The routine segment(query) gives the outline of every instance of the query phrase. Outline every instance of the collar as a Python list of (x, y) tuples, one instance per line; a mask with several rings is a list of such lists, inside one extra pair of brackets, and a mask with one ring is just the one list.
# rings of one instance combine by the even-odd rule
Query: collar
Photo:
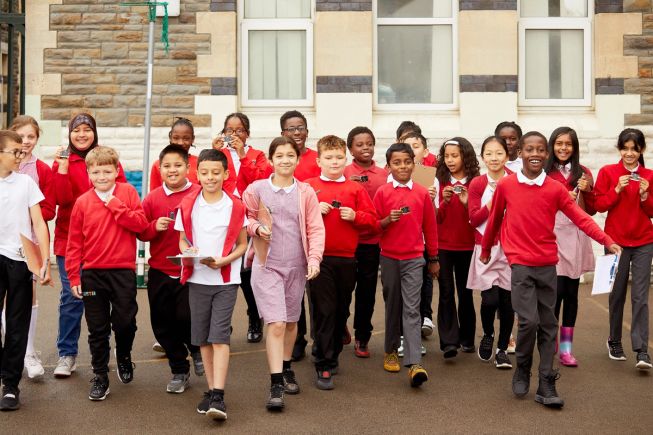
[(399, 187), (406, 188), (407, 188), (410, 190), (412, 190), (413, 186), (413, 182), (414, 181), (410, 180), (405, 184), (402, 184), (397, 181), (393, 178), (392, 179), (392, 184), (395, 189)]
[(108, 197), (114, 194), (116, 188), (116, 184), (114, 184), (110, 190), (106, 192), (100, 192), (95, 189), (94, 190), (97, 195), (102, 201), (106, 203)]
[(323, 175), (321, 175), (319, 176), (320, 180), (327, 182), (343, 183), (347, 180), (346, 179), (343, 174), (342, 176), (335, 180), (333, 180), (328, 178)]
[(529, 185), (536, 185), (540, 187), (543, 185), (546, 178), (546, 174), (543, 170), (535, 179), (530, 179), (525, 176), (522, 172), (523, 171), (517, 171), (517, 174), (518, 182), (521, 183)]
[(16, 172), (13, 172), (13, 171), (5, 178), (1, 178), (0, 176), (0, 182), (7, 183), (12, 183), (18, 178)]
[(165, 195), (168, 196), (172, 195), (174, 193), (179, 193), (185, 191), (191, 187), (192, 186), (192, 182), (190, 182), (187, 178), (187, 182), (185, 186), (180, 190), (175, 192), (169, 189), (165, 183), (165, 181), (162, 185)]
[(226, 193), (224, 191), (221, 199), (214, 203), (208, 203), (203, 196), (202, 191), (200, 191), (198, 197), (198, 205), (201, 207), (217, 207), (221, 204), (222, 204), (226, 196), (227, 197), (228, 197)]
[[(237, 151), (233, 148), (231, 146), (227, 146), (227, 148), (230, 152), (231, 154), (236, 155), (237, 155)], [(245, 153), (247, 154), (247, 151), (248, 153), (250, 147), (249, 145), (245, 145), (244, 148)]]
[(626, 170), (627, 171), (631, 173), (635, 173), (638, 172), (640, 166), (638, 162), (637, 165), (633, 170), (632, 168), (632, 170), (625, 167), (622, 160), (622, 164), (623, 166)]
[(467, 177), (463, 177), (465, 178), (459, 180), (457, 179), (452, 176), (450, 176), (450, 182), (453, 186), (454, 185), (457, 183), (462, 184), (466, 184), (467, 182)]
[(290, 186), (285, 187), (281, 187), (275, 186), (272, 182), (272, 181), (274, 174), (271, 174), (269, 178), (268, 177), (268, 182), (273, 192), (276, 193), (280, 191), (280, 190), (284, 190), (285, 193), (290, 193), (296, 188), (297, 184), (296, 180), (293, 177), (293, 184)]
[(22, 160), (19, 166), (21, 168), (31, 164), (36, 164), (37, 158), (34, 154), (32, 154), (29, 160)]

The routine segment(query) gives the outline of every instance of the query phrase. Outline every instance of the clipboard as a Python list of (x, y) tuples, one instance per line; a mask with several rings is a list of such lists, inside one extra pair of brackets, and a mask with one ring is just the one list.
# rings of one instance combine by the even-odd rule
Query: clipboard
[(595, 295), (611, 293), (618, 269), (619, 260), (620, 256), (615, 254), (597, 256), (591, 295)]
[[(259, 199), (258, 209), (256, 218), (261, 225), (264, 226), (271, 231), (273, 222), (271, 210), (267, 207), (261, 199)], [(256, 254), (260, 263), (265, 263), (265, 259), (267, 256), (269, 248), (269, 242), (259, 237), (252, 237), (252, 244)]]
[(20, 233), (23, 255), (26, 259), (26, 261), (29, 271), (35, 275), (44, 278), (40, 275), (43, 262), (39, 246), (35, 243), (29, 238)]
[(200, 264), (204, 260), (211, 258), (206, 256), (192, 256), (178, 255), (176, 256), (167, 256), (166, 258), (173, 263), (178, 266), (192, 266)]
[(435, 178), (436, 174), (436, 168), (434, 167), (422, 165), (415, 165), (413, 171), (412, 176), (412, 180), (416, 183), (428, 189), (430, 187), (434, 185)]

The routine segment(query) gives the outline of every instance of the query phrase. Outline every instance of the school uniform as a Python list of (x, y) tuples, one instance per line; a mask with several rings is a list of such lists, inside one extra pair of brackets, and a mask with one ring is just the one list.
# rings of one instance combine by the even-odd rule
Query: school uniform
[(622, 162), (616, 164), (604, 166), (599, 172), (594, 190), (594, 207), (600, 212), (608, 211), (604, 229), (623, 249), (619, 262), (614, 284), (609, 300), (610, 340), (621, 340), (622, 335), (623, 313), (627, 290), (629, 275), (632, 270), (631, 297), (632, 306), (631, 337), (633, 350), (646, 352), (648, 348), (649, 326), (648, 328), (649, 316), (648, 299), (651, 273), (651, 263), (653, 256), (653, 225), (650, 220), (653, 215), (653, 195), (650, 187), (648, 197), (645, 201), (641, 201), (639, 194), (639, 183), (632, 179), (619, 195), (614, 190), (620, 176), (636, 173), (653, 185), (653, 171), (639, 165), (632, 171), (626, 169)]
[(37, 184), (45, 199), (40, 204), (43, 220), (47, 222), (55, 218), (56, 213), (56, 204), (52, 170), (49, 165), (39, 159), (33, 154), (29, 160), (22, 160), (19, 166), (19, 173), (26, 174), (30, 176)]
[[(65, 265), (71, 287), (81, 285), (91, 353), (93, 372), (100, 375), (108, 373), (111, 329), (115, 333), (116, 352), (118, 359), (130, 356), (136, 329), (136, 315), (137, 311), (135, 266), (136, 256), (136, 237), (148, 224), (137, 192), (130, 184), (118, 183), (113, 187), (112, 192), (98, 192), (94, 189), (82, 194), (75, 203), (70, 218), (70, 228), (65, 259)], [(107, 202), (109, 195), (115, 196)], [(83, 271), (80, 277), (80, 267)]]
[(436, 155), (432, 153), (430, 153), (423, 159), (422, 163), (424, 166), (437, 167), (438, 163)]
[(556, 300), (556, 265), (559, 261), (554, 229), (556, 212), (562, 211), (571, 221), (592, 238), (607, 247), (614, 243), (583, 210), (572, 201), (566, 188), (542, 172), (535, 180), (529, 180), (521, 171), (504, 178), (498, 183), (484, 236), (482, 240), (482, 257), (489, 256), (492, 245), (500, 230), (500, 239), (506, 256), (511, 266), (511, 303), (519, 319), (516, 354), (518, 366), (526, 371), (530, 370), (535, 343), (537, 338), (540, 360), (539, 371), (541, 376), (550, 376), (554, 372), (552, 367), (557, 329), (557, 321), (554, 311)]
[(514, 160), (510, 160), (506, 162), (505, 167), (511, 171), (511, 172), (516, 173), (520, 171), (523, 167), (523, 159), (519, 157), (518, 157)]
[(188, 180), (183, 190), (176, 192), (171, 191), (165, 184), (151, 192), (143, 201), (143, 208), (150, 225), (138, 236), (141, 240), (150, 242), (150, 253), (147, 288), (150, 307), (150, 319), (155, 338), (164, 348), (172, 374), (184, 374), (189, 372), (190, 366), (187, 353), (197, 353), (200, 349), (191, 343), (191, 323), (188, 285), (180, 284), (181, 266), (176, 265), (165, 257), (179, 254), (179, 233), (174, 230), (174, 225), (170, 225), (166, 231), (156, 231), (156, 221), (161, 217), (171, 217), (175, 219), (182, 200), (187, 196), (200, 191), (201, 187)]
[(427, 189), (410, 181), (403, 185), (394, 180), (378, 188), (374, 201), (378, 215), (383, 218), (389, 215), (391, 210), (397, 210), (408, 206), (408, 212), (402, 215), (399, 221), (390, 223), (383, 231), (380, 238), (381, 258), (381, 274), (385, 304), (385, 353), (392, 353), (398, 349), (403, 324), (404, 348), (404, 365), (408, 366), (421, 363), (421, 318), (419, 308), (423, 269), (425, 262), (423, 255), (425, 245), (429, 256), (438, 256), (438, 232), (434, 206)]
[(318, 153), (310, 148), (304, 147), (304, 153), (299, 157), (299, 161), (294, 173), (294, 177), (298, 180), (303, 182), (311, 178), (318, 177), (321, 175), (321, 170), (317, 163)]
[[(156, 160), (151, 168), (149, 182), (150, 183), (149, 192), (151, 192), (163, 185), (163, 183), (160, 172), (160, 161)], [(187, 179), (191, 182), (195, 184), (200, 185), (197, 176), (197, 163), (198, 157), (190, 154), (188, 156), (188, 162), (189, 166), (187, 175)]]
[(0, 342), (0, 378), (4, 386), (17, 388), (23, 372), (32, 308), (32, 274), (28, 269), (22, 248), (21, 234), (28, 238), (32, 238), (32, 227), (29, 209), (46, 199), (37, 185), (28, 175), (11, 172), (6, 178), (0, 178), (0, 208), (4, 214), (0, 226), (0, 298), (4, 303), (0, 310), (4, 309), (6, 322), (4, 334), (4, 343)]

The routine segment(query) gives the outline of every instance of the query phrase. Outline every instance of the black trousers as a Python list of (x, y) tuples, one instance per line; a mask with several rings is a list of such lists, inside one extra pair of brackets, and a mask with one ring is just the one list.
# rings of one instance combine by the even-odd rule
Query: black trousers
[[(473, 251), (461, 251), (439, 250), (440, 270), (438, 281), (439, 285), (439, 301), (437, 315), (437, 322), (441, 349), (443, 350), (446, 346), (453, 345), (473, 346), (476, 326), (476, 315), (474, 307), (472, 290), (466, 287), (471, 260)], [(458, 298), (458, 307), (457, 310), (455, 296), (457, 292)]]
[(499, 322), (500, 320), (498, 343), (497, 348), (505, 351), (508, 346), (514, 320), (514, 312), (512, 308), (511, 295), (510, 291), (494, 285), (492, 288), (481, 292), (481, 318), (483, 329), (485, 335), (494, 335), (494, 323), (495, 315), (498, 311)]
[(315, 367), (319, 371), (335, 368), (338, 364), (338, 357), (343, 348), (342, 340), (349, 311), (352, 295), (356, 282), (356, 258), (349, 258), (326, 256), (322, 260), (319, 276), (309, 282), (310, 299), (312, 303), (312, 320), (314, 328), (315, 350)]
[(354, 319), (355, 339), (366, 344), (370, 339), (373, 328), (372, 319), (375, 303), (375, 298), (379, 268), (380, 248), (378, 244), (358, 244), (355, 255), (357, 264), (356, 269), (355, 308)]
[(563, 327), (574, 327), (576, 322), (578, 307), (578, 294), (580, 279), (573, 279), (566, 276), (557, 276), (557, 299), (555, 309), (555, 314), (557, 319), (560, 320), (560, 311), (562, 306), (562, 322), (559, 321)]
[(261, 320), (260, 319), (256, 302), (251, 284), (251, 276), (252, 272), (251, 268), (243, 268), (240, 273), (241, 281), (240, 286), (246, 301), (247, 307), (247, 313), (250, 324)]
[[(22, 376), (32, 310), (32, 275), (25, 262), (12, 260), (7, 257), (0, 255), (0, 300), (5, 302), (4, 308), (6, 321), (5, 340), (4, 344), (0, 342), (0, 377), (4, 385), (17, 388)], [(0, 302), (0, 315), (3, 308)]]
[(428, 254), (425, 250), (424, 256), (426, 263), (423, 269), (423, 277), (421, 291), (420, 309), (421, 319), (422, 323), (424, 318), (428, 318), (432, 320), (433, 314), (432, 306), (433, 294), (433, 279), (429, 273), (428, 268)]
[(165, 350), (172, 374), (189, 373), (190, 364), (187, 358), (189, 353), (199, 352), (199, 347), (192, 345), (190, 336), (191, 328), (191, 320), (189, 302), (189, 286), (181, 284), (179, 278), (172, 278), (157, 269), (150, 268), (148, 274), (148, 281), (147, 285), (151, 324), (155, 337)]
[(108, 374), (108, 365), (110, 357), (110, 340), (111, 330), (115, 333), (116, 353), (118, 358), (130, 355), (136, 331), (136, 316), (138, 309), (136, 298), (136, 280), (135, 271), (128, 269), (88, 269), (82, 271), (81, 279), (86, 322), (89, 333), (88, 339), (91, 355), (91, 363), (95, 374)]

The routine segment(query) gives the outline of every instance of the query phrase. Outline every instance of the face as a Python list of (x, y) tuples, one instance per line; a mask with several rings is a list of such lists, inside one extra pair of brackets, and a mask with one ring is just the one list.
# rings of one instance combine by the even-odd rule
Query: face
[(237, 136), (244, 144), (249, 136), (246, 130), (240, 119), (236, 117), (232, 117), (228, 119), (223, 133), (228, 136)]
[(322, 175), (323, 175), (330, 179), (337, 179), (341, 177), (344, 171), (346, 163), (346, 152), (342, 149), (333, 149), (321, 151), (320, 155), (317, 159), (318, 166), (320, 167)]
[(308, 134), (308, 130), (306, 124), (302, 118), (297, 117), (293, 117), (286, 120), (283, 127), (282, 135), (291, 139), (299, 146), (300, 150), (304, 149), (305, 144)]
[(374, 142), (371, 135), (367, 133), (363, 133), (357, 135), (353, 137), (352, 144), (350, 150), (352, 156), (358, 163), (368, 164), (372, 162), (374, 154)]
[(91, 181), (96, 190), (100, 192), (108, 192), (115, 184), (116, 177), (118, 176), (118, 170), (114, 165), (108, 164), (110, 165), (92, 165), (88, 170), (88, 174)]
[(28, 124), (23, 126), (16, 130), (16, 132), (22, 139), (22, 149), (27, 155), (31, 154), (38, 141), (39, 137), (37, 132), (33, 126)]
[(277, 147), (273, 153), (271, 163), (273, 166), (275, 174), (282, 176), (292, 176), (298, 163), (298, 156), (296, 151), (290, 144), (284, 144)]
[(547, 151), (547, 146), (546, 142), (543, 138), (536, 136), (530, 136), (523, 143), (521, 151), (521, 155), (523, 162), (523, 174), (530, 178), (534, 178), (538, 176), (543, 169), (544, 164), (549, 155)]
[(23, 158), (25, 154), (22, 148), (22, 144), (17, 142), (9, 141), (6, 145), (4, 149), (0, 151), (0, 168), (7, 171), (16, 171), (19, 169), (19, 165)]
[(175, 153), (170, 153), (165, 155), (160, 163), (160, 170), (161, 176), (168, 188), (173, 189), (181, 188), (186, 185), (186, 178), (189, 166), (179, 154)]
[(228, 178), (229, 174), (228, 170), (225, 170), (222, 163), (218, 161), (206, 161), (206, 160), (199, 163), (198, 168), (198, 180), (203, 189), (207, 193), (216, 193), (222, 190), (223, 181)]
[(502, 145), (495, 141), (493, 141), (486, 144), (484, 148), (482, 158), (486, 166), (490, 171), (497, 172), (501, 170), (507, 161), (508, 159), (507, 153)]
[(641, 156), (641, 152), (637, 151), (637, 148), (634, 141), (630, 140), (625, 143), (623, 149), (619, 150), (621, 155), (622, 160), (625, 166), (630, 169), (637, 167), (639, 157)]
[(70, 135), (70, 139), (72, 143), (78, 150), (82, 151), (87, 150), (91, 146), (94, 141), (95, 137), (94, 133), (90, 126), (86, 124), (81, 124), (71, 131)]
[(184, 124), (177, 124), (172, 130), (169, 135), (170, 143), (182, 146), (187, 151), (189, 150), (194, 141), (194, 137), (192, 129), (188, 126)]
[(413, 158), (407, 152), (393, 152), (388, 163), (389, 169), (394, 179), (398, 182), (404, 184), (408, 182), (411, 178), (415, 163)]
[(412, 137), (404, 140), (403, 142), (409, 144), (413, 150), (415, 157), (415, 164), (421, 164), (428, 153), (428, 151), (420, 139)]
[(455, 145), (446, 145), (444, 152), (444, 162), (447, 167), (452, 175), (455, 176), (463, 175), (463, 163), (462, 154), (459, 146)]
[(553, 150), (555, 158), (561, 163), (565, 163), (572, 157), (573, 153), (573, 146), (571, 138), (569, 134), (562, 134), (556, 138), (554, 143)]
[(519, 153), (518, 143), (519, 139), (517, 131), (511, 127), (505, 127), (499, 131), (499, 136), (506, 141), (508, 148), (508, 152), (510, 160), (514, 160), (518, 157)]

